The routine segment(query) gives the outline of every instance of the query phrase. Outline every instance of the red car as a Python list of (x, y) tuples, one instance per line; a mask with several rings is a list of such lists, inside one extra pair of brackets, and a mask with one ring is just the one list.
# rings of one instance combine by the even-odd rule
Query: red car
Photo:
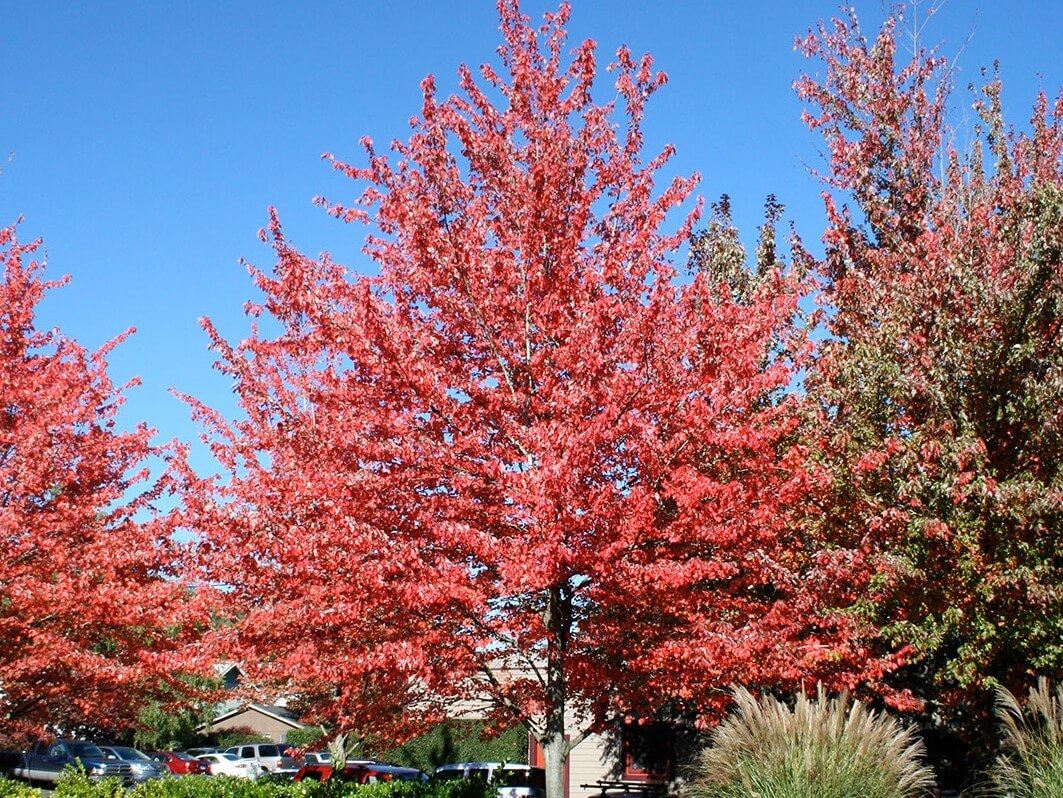
[(147, 756), (166, 765), (172, 775), (187, 775), (192, 774), (207, 775), (209, 771), (207, 763), (197, 759), (191, 755), (181, 752), (167, 751), (169, 752), (150, 752)]

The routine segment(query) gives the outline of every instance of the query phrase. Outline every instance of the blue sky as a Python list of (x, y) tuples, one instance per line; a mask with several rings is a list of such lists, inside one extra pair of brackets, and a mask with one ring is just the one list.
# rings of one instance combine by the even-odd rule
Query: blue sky
[[(92, 349), (131, 325), (138, 331), (111, 356), (111, 375), (118, 383), (138, 374), (144, 384), (129, 393), (124, 422), (147, 421), (165, 439), (192, 440), (197, 434), (184, 405), (169, 395), (171, 386), (232, 413), (232, 393), (212, 364), (197, 318), (208, 315), (231, 340), (247, 334), (242, 304), (255, 295), (239, 258), (269, 268), (271, 252), (256, 239), (271, 204), (278, 207), (288, 238), (307, 253), (330, 251), (337, 261), (362, 268), (362, 228), (342, 225), (311, 204), (314, 195), (342, 201), (356, 196), (356, 187), (318, 159), (324, 151), (357, 160), (362, 134), (381, 144), (407, 134), (407, 120), (420, 108), (419, 82), (428, 72), (436, 75), (441, 91), (450, 93), (458, 64), (492, 61), (499, 38), (494, 4), (488, 0), (356, 2), (31, 2), (6, 2), (0, 63), (5, 107), (0, 117), (0, 224), (22, 217), (21, 238), (43, 237), (51, 275), (71, 274), (73, 284), (53, 293), (41, 307), (40, 325), (56, 325)], [(776, 193), (807, 242), (817, 240), (823, 225), (819, 189), (806, 168), (820, 163), (815, 137), (804, 129), (790, 84), (808, 64), (793, 49), (794, 36), (837, 13), (838, 4), (816, 0), (733, 2), (573, 0), (571, 43), (595, 38), (603, 66), (621, 42), (639, 53), (650, 51), (671, 80), (648, 107), (646, 126), (649, 150), (670, 142), (678, 147), (675, 170), (702, 173), (701, 193), (709, 200), (728, 192), (746, 239), (753, 237), (765, 195)], [(923, 31), (959, 68), (952, 104), (962, 121), (980, 68), (1000, 59), (1009, 119), (1022, 124), (1038, 87), (1054, 96), (1063, 81), (1063, 0), (948, 0)], [(883, 11), (880, 2), (857, 2), (866, 30), (875, 29)], [(536, 17), (553, 4), (525, 0), (524, 11)], [(608, 98), (611, 84), (603, 77), (597, 97)], [(200, 452), (195, 461), (203, 471), (212, 466)]]

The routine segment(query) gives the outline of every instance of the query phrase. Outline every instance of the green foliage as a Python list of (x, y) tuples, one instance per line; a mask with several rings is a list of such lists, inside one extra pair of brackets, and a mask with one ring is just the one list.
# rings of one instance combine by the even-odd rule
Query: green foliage
[(191, 674), (179, 675), (175, 683), (160, 685), (157, 698), (144, 706), (137, 718), (136, 730), (133, 736), (133, 745), (143, 750), (179, 750), (203, 744), (204, 738), (199, 729), (210, 724), (214, 714), (214, 703), (208, 700), (211, 692), (221, 687), (220, 679)]
[(317, 726), (308, 726), (301, 729), (295, 729), (289, 732), (286, 738), (286, 743), (289, 747), (302, 749), (311, 747), (325, 736), (324, 730)]
[(308, 782), (297, 784), (290, 780), (266, 778), (255, 780), (228, 777), (182, 776), (178, 778), (153, 780), (140, 784), (130, 793), (129, 798), (307, 798), (312, 795), (316, 798), (328, 798), (317, 783)]
[[(179, 778), (154, 780), (141, 784), (127, 794), (129, 798), (356, 798), (454, 798), (493, 798), (492, 792), (483, 783), (464, 781), (430, 782), (385, 782), (363, 785), (335, 780), (324, 782), (309, 781), (295, 783), (290, 780), (267, 778), (252, 780), (223, 777), (183, 776)], [(100, 783), (86, 780), (79, 786), (78, 798), (115, 798), (115, 794), (104, 789), (99, 792), (94, 791)], [(12, 794), (13, 798), (39, 798), (39, 792), (33, 795), (22, 793)], [(7, 798), (7, 794), (0, 792), (0, 798)]]
[(269, 738), (249, 728), (240, 727), (236, 728), (220, 730), (210, 735), (216, 745), (224, 747), (228, 747), (248, 743), (264, 743), (271, 742)]
[(32, 787), (22, 782), (0, 777), (0, 798), (41, 798), (42, 794), (40, 790)]
[(200, 744), (203, 738), (198, 729), (209, 721), (209, 714), (192, 709), (166, 711), (156, 702), (142, 709), (137, 722), (138, 727), (134, 735), (134, 745), (143, 750), (180, 750)]
[(120, 780), (113, 777), (102, 779), (96, 779), (90, 778), (83, 767), (68, 767), (58, 782), (52, 794), (54, 798), (125, 798), (125, 790)]
[(743, 688), (736, 691), (737, 712), (714, 732), (712, 746), (702, 753), (693, 769), (688, 794), (691, 798), (908, 798), (928, 794), (934, 783), (932, 773), (921, 761), (922, 745), (911, 730), (903, 728), (894, 718), (871, 712), (860, 702), (852, 702), (845, 696), (829, 700), (821, 692), (817, 701), (799, 695), (794, 709), (769, 696), (759, 701)]
[(997, 716), (1003, 732), (1003, 750), (988, 775), (987, 782), (980, 790), (981, 795), (1014, 798), (1058, 798), (1063, 795), (1063, 686), (1057, 686), (1054, 691), (1050, 690), (1047, 680), (1042, 678), (1035, 689), (1030, 689), (1026, 713), (1008, 690), (999, 689), (997, 699)]
[[(356, 798), (495, 798), (496, 789), (481, 780), (465, 780), (431, 781), (424, 782), (383, 782), (355, 787)], [(308, 798), (321, 798), (315, 794)]]
[(468, 761), (526, 762), (528, 754), (528, 735), (524, 727), (518, 726), (493, 736), (486, 735), (488, 725), (482, 721), (468, 720), (447, 720), (437, 726), (429, 732), (381, 755), (382, 760), (417, 768), (429, 773), (442, 764)]

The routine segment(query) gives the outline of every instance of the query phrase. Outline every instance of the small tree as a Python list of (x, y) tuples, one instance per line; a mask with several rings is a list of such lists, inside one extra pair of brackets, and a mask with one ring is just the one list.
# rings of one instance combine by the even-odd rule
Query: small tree
[(119, 728), (131, 726), (142, 703), (161, 684), (180, 685), (176, 672), (195, 607), (179, 578), (179, 553), (164, 523), (145, 518), (166, 483), (148, 481), (147, 461), (164, 453), (149, 442), (153, 432), (142, 424), (129, 432), (118, 429), (117, 416), (123, 397), (106, 376), (106, 357), (128, 332), (91, 353), (57, 330), (41, 331), (34, 326), (35, 309), (46, 291), (66, 282), (45, 282), (42, 262), (28, 261), (38, 246), (19, 244), (13, 227), (0, 230), (0, 434), (0, 715), (4, 739), (43, 734), (49, 728)]
[(957, 151), (947, 120), (948, 76), (944, 60), (920, 51), (910, 61), (898, 60), (894, 18), (869, 42), (853, 15), (809, 35), (799, 47), (824, 65), (824, 75), (799, 80), (796, 90), (809, 103), (808, 124), (823, 134), (830, 156), (824, 180), (853, 204), (842, 208), (828, 193), (824, 298), (829, 334), (808, 374), (807, 388), (820, 407), (817, 426), (828, 431), (825, 458), (834, 476), (822, 502), (828, 537), (889, 565), (869, 609), (891, 643), (911, 645), (912, 664), (897, 674), (897, 683), (929, 701), (928, 716), (955, 717), (970, 710), (976, 695), (985, 713), (994, 683), (1018, 686), (1031, 671), (1063, 675), (1063, 592), (1057, 532), (1063, 527), (1063, 167), (1063, 99), (1038, 98), (1027, 134), (1005, 127), (999, 80), (988, 83), (975, 107), (982, 122), (970, 152)]

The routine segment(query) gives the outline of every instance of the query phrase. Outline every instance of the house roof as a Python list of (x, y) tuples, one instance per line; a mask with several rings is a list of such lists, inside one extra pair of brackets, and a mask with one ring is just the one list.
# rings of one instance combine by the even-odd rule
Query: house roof
[(242, 674), (242, 669), (239, 663), (228, 661), (216, 662), (212, 667), (216, 674), (220, 677), (225, 675), (234, 669), (235, 669)]
[(298, 729), (304, 728), (297, 715), (283, 706), (258, 704), (254, 702), (250, 702), (238, 706), (224, 712), (213, 719), (212, 725), (219, 723), (246, 712), (256, 712), (273, 718), (293, 728)]

